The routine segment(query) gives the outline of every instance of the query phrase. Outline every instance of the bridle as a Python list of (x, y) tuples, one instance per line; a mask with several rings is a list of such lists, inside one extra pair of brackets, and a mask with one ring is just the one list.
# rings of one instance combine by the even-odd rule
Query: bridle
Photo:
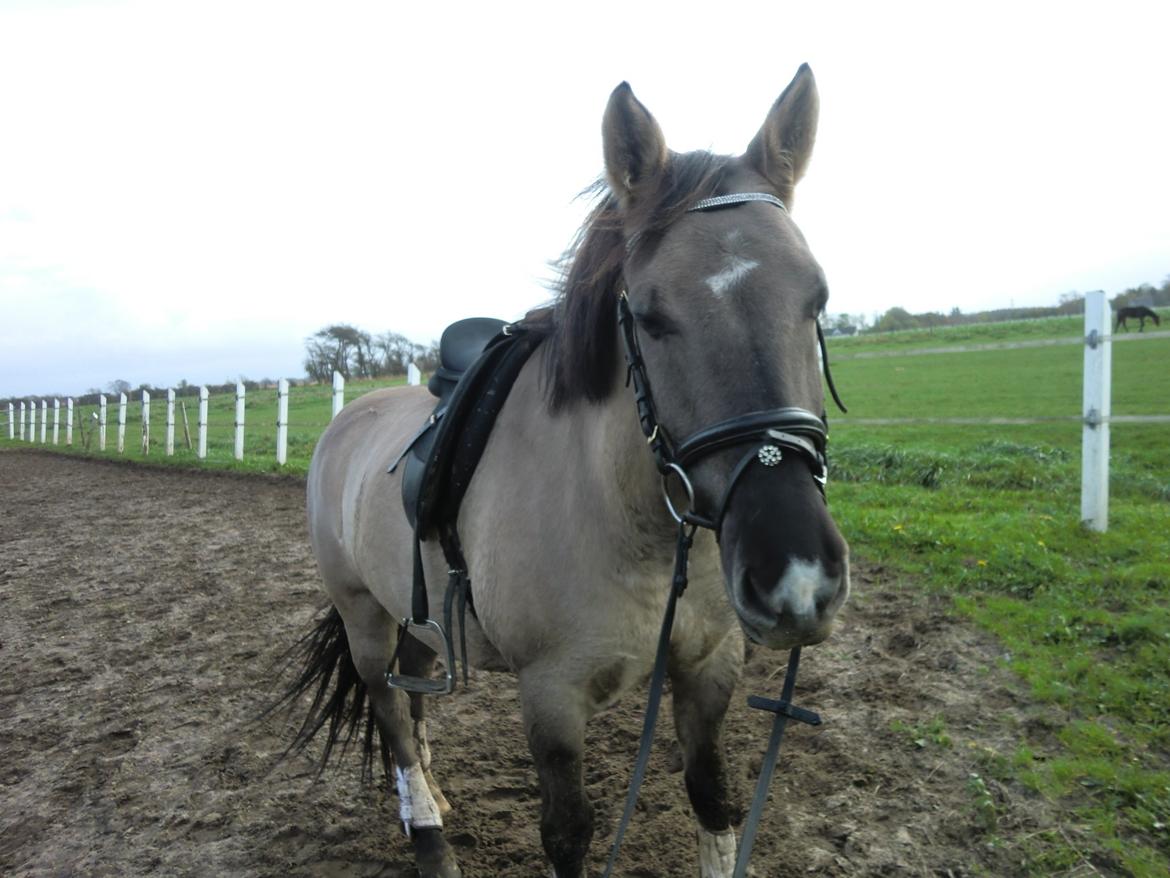
[[(627, 387), (632, 383), (640, 425), (663, 481), (663, 495), (668, 510), (678, 525), (674, 572), (657, 648), (641, 742), (622, 817), (615, 834), (605, 875), (612, 875), (623, 836), (635, 808), (638, 792), (647, 766), (664, 679), (676, 601), (686, 591), (688, 554), (698, 527), (711, 529), (719, 540), (723, 522), (734, 488), (756, 462), (765, 467), (777, 466), (790, 451), (806, 463), (823, 499), (827, 481), (827, 417), (793, 405), (740, 414), (697, 430), (676, 444), (659, 420), (633, 314), (625, 289), (618, 294), (617, 318), (623, 340), (627, 370)], [(817, 726), (820, 716), (790, 704), (800, 653), (800, 646), (792, 648), (781, 697), (777, 701), (751, 696), (749, 705), (777, 714), (740, 845), (734, 875), (744, 877), (785, 725), (790, 718)], [(695, 510), (695, 493), (687, 468), (718, 450), (750, 445), (733, 469), (714, 513), (704, 515)], [(696, 202), (687, 212), (713, 211), (753, 202), (766, 202), (787, 211), (781, 199), (767, 193), (749, 192), (709, 197)], [(816, 329), (826, 383), (837, 406), (846, 412), (831, 377), (823, 332), (818, 321)], [(687, 495), (688, 508), (680, 513), (670, 497), (669, 480), (676, 477)], [(637, 241), (630, 241), (626, 251), (632, 250)]]
[[(823, 497), (827, 479), (826, 449), (828, 432), (827, 417), (795, 406), (782, 407), (737, 415), (696, 431), (676, 445), (659, 420), (633, 314), (626, 291), (618, 294), (617, 317), (623, 340), (627, 367), (627, 386), (633, 384), (640, 425), (662, 477), (667, 508), (676, 521), (710, 529), (719, 537), (724, 516), (735, 486), (755, 460), (767, 468), (780, 464), (786, 450), (794, 453), (807, 463)], [(694, 488), (686, 470), (699, 460), (717, 451), (749, 443), (753, 445), (733, 469), (720, 502), (712, 515), (703, 515), (694, 510)], [(750, 192), (718, 196), (701, 200), (688, 209), (687, 213), (717, 210), (752, 202), (765, 202), (787, 210), (781, 200), (767, 193)], [(823, 334), (818, 321), (816, 328), (826, 380), (835, 401), (842, 411), (846, 411), (832, 381)], [(670, 498), (667, 482), (672, 476), (677, 477), (687, 495), (690, 508), (680, 513)]]

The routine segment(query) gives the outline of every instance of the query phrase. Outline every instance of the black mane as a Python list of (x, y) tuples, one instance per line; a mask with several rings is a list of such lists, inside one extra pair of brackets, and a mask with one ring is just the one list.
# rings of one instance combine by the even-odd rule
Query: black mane
[(662, 233), (695, 202), (718, 193), (731, 158), (704, 152), (673, 154), (657, 188), (623, 209), (602, 178), (585, 191), (598, 201), (558, 265), (560, 276), (556, 284), (556, 297), (552, 306), (532, 312), (524, 320), (532, 329), (547, 334), (544, 385), (553, 411), (581, 399), (595, 403), (604, 399), (613, 391), (618, 340), (616, 318), (617, 296), (623, 285), (622, 269), (629, 241), (637, 241), (637, 247), (653, 246)]

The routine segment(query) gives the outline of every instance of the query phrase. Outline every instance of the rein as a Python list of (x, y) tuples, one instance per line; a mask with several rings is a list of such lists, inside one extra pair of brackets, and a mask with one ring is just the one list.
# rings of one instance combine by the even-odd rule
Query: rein
[[(797, 407), (783, 407), (739, 415), (698, 430), (676, 445), (659, 422), (628, 296), (624, 290), (619, 294), (617, 307), (627, 366), (627, 386), (633, 384), (640, 425), (663, 481), (663, 494), (667, 509), (678, 525), (674, 568), (669, 595), (658, 642), (642, 734), (623, 814), (616, 830), (604, 876), (612, 875), (647, 767), (663, 688), (676, 603), (686, 589), (689, 552), (697, 527), (711, 529), (719, 541), (723, 520), (734, 488), (755, 462), (766, 467), (778, 465), (788, 451), (806, 462), (823, 499), (827, 480), (827, 418)], [(820, 716), (791, 704), (801, 647), (792, 648), (779, 701), (750, 695), (748, 705), (776, 714), (737, 857), (733, 878), (744, 878), (785, 728), (789, 719), (819, 726)], [(695, 493), (685, 468), (717, 450), (750, 443), (751, 447), (735, 466), (714, 514), (702, 515), (695, 510)], [(766, 202), (786, 211), (781, 200), (767, 193), (738, 193), (699, 200), (687, 212), (716, 210), (752, 202)], [(818, 321), (816, 327), (825, 378), (836, 404), (845, 411), (831, 377), (823, 332)], [(669, 479), (677, 477), (687, 496), (689, 508), (679, 513), (669, 495)]]

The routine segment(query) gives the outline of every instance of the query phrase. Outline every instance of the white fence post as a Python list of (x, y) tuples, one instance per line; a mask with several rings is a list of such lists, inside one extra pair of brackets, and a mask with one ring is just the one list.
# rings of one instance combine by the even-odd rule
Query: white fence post
[(73, 441), (74, 402), (71, 397), (66, 399), (66, 411), (65, 444), (72, 447)]
[(105, 452), (107, 444), (107, 429), (108, 417), (107, 400), (104, 394), (99, 394), (99, 450)]
[(118, 420), (117, 443), (117, 450), (118, 454), (124, 453), (127, 410), (128, 399), (126, 393), (119, 393), (119, 399)]
[(36, 441), (36, 403), (34, 401), (29, 404), (29, 425), (28, 440), (30, 443)]
[(1110, 335), (1111, 313), (1104, 291), (1093, 291), (1085, 295), (1085, 341), (1083, 391), (1083, 418), (1081, 522), (1091, 530), (1105, 532), (1108, 524), (1109, 468), (1111, 393), (1111, 344)]
[(235, 420), (235, 435), (234, 456), (236, 460), (242, 460), (244, 455), (245, 397), (245, 388), (243, 382), (239, 380), (236, 387)]
[(60, 405), (60, 399), (54, 399), (53, 408), (53, 418), (52, 441), (53, 446), (59, 444)]
[(166, 422), (165, 443), (165, 456), (172, 456), (174, 452), (175, 410), (175, 391), (168, 388), (167, 393)]
[(25, 437), (26, 421), (26, 405), (24, 401), (19, 401), (19, 437), (20, 441), (24, 441)]
[(413, 361), (408, 365), (407, 374), (407, 385), (416, 386), (421, 383), (421, 373), (417, 365)]
[(198, 436), (197, 455), (199, 459), (205, 459), (207, 455), (208, 402), (209, 396), (209, 390), (204, 386), (200, 386), (199, 393)]
[(141, 409), (142, 429), (141, 450), (144, 456), (149, 454), (150, 440), (150, 403), (151, 399), (148, 391), (143, 390), (141, 396)]
[(7, 404), (8, 412), (8, 439), (10, 440), (14, 439), (15, 433), (15, 424), (14, 420), (15, 410), (14, 404), (10, 402)]
[(334, 371), (332, 381), (333, 392), (332, 399), (332, 410), (331, 419), (337, 416), (344, 406), (344, 392), (345, 380), (343, 375), (339, 371)]
[(40, 440), (40, 444), (45, 444), (47, 440), (48, 404), (46, 400), (41, 400), (41, 417)]
[(283, 378), (278, 381), (277, 448), (276, 452), (278, 465), (284, 465), (287, 461), (288, 419), (289, 384), (288, 380)]

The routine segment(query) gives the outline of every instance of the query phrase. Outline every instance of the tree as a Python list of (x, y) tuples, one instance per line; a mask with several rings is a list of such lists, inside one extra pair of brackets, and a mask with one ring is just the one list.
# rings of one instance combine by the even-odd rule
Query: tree
[(116, 379), (110, 382), (107, 386), (110, 392), (115, 395), (123, 393), (129, 394), (132, 389), (132, 385), (127, 381), (123, 379)]
[(372, 359), (370, 335), (348, 324), (334, 324), (319, 330), (306, 340), (306, 354), (305, 367), (308, 375), (316, 381), (329, 381), (334, 371), (338, 372), (348, 379), (352, 377), (370, 377)]
[(380, 363), (380, 373), (385, 374), (398, 375), (405, 374), (410, 363), (416, 361), (425, 351), (423, 346), (411, 341), (401, 334), (388, 331), (376, 337), (373, 343), (374, 349), (381, 354)]
[(919, 324), (915, 317), (903, 308), (899, 307), (892, 307), (874, 322), (873, 330), (881, 332), (916, 328)]

